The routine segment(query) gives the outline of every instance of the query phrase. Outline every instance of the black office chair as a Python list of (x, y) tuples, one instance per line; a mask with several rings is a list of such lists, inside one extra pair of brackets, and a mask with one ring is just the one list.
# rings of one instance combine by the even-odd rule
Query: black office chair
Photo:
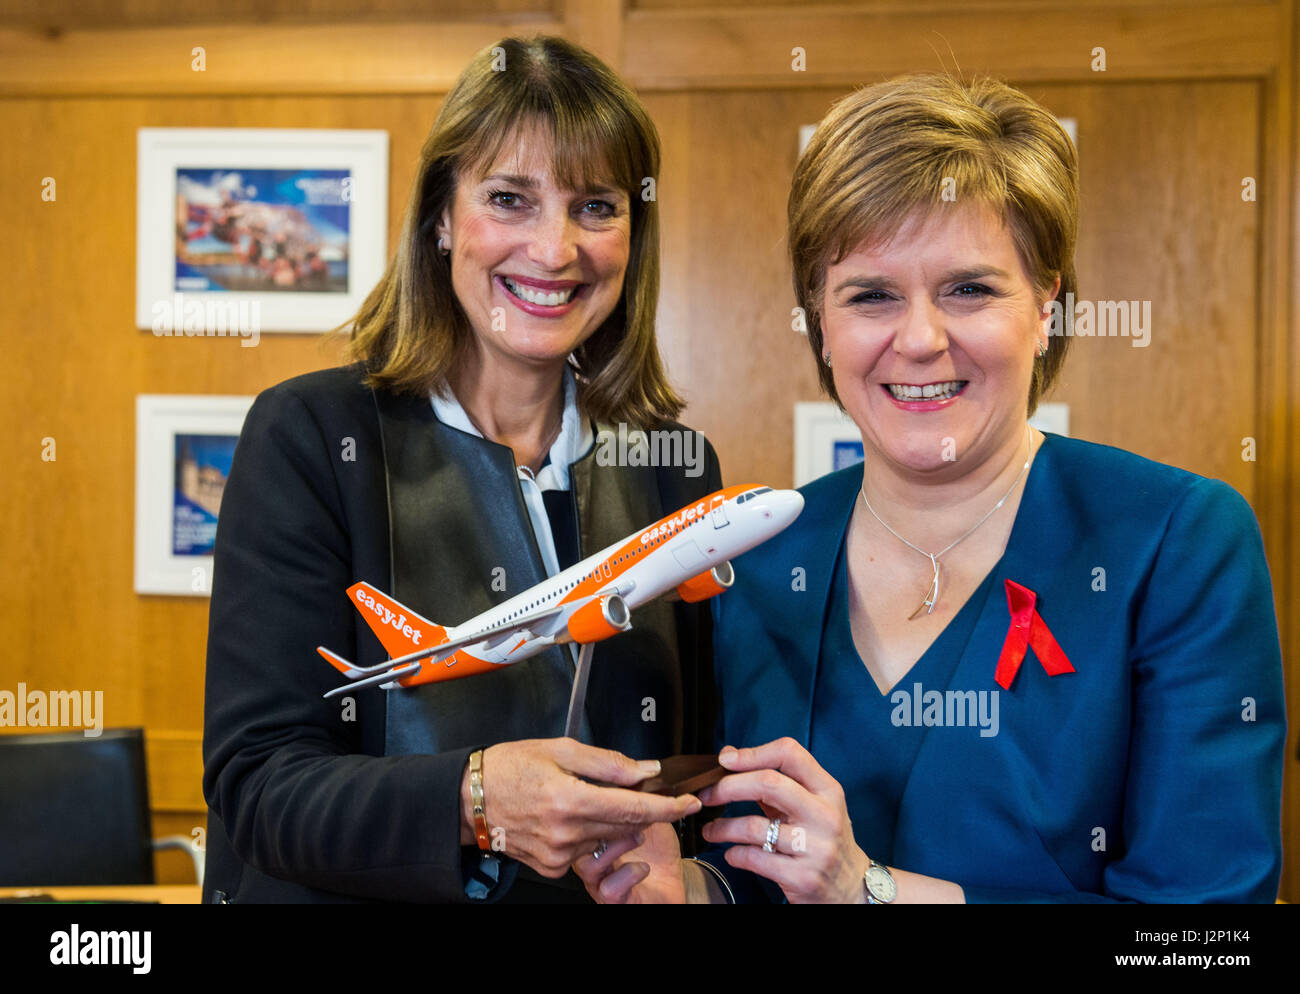
[(94, 738), (80, 732), (0, 736), (0, 886), (117, 885), (154, 884), (153, 849), (184, 848), (194, 859), (196, 875), (202, 882), (203, 856), (184, 835), (151, 840), (143, 729), (106, 730)]

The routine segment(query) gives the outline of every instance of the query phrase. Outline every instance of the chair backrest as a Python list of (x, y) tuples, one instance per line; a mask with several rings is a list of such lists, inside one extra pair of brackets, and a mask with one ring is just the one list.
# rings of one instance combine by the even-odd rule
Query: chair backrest
[(86, 737), (83, 732), (0, 736), (0, 886), (154, 884), (154, 879), (143, 729), (104, 730), (98, 737)]

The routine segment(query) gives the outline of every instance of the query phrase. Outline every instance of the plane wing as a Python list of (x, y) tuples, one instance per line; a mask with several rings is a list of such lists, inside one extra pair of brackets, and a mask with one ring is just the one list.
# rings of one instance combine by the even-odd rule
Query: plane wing
[(529, 630), (538, 623), (599, 597), (614, 594), (625, 597), (636, 587), (634, 582), (625, 580), (605, 587), (574, 604), (555, 604), (496, 625), (480, 628), (468, 634), (366, 667), (358, 666), (323, 646), (317, 646), (317, 653), (351, 681), (327, 692), (323, 696), (328, 698), (373, 686), (394, 682), (419, 672), (422, 660), (433, 657), (434, 663), (446, 658), (460, 649), (492, 639), (499, 641)]
[(421, 665), (418, 661), (394, 668), (389, 663), (381, 664), (380, 672), (364, 675), (377, 667), (362, 668), (353, 666), (348, 660), (322, 646), (317, 649), (318, 653), (353, 682), (339, 686), (325, 693), (323, 697), (328, 698), (341, 694), (400, 679), (413, 674), (419, 670)]
[(420, 661), (432, 656), (435, 662), (453, 654), (460, 649), (482, 642), (494, 636), (507, 637), (528, 628), (537, 622), (561, 613), (565, 609), (565, 605), (557, 605), (527, 614), (498, 625), (481, 628), (471, 633), (368, 667), (357, 666), (323, 646), (318, 646), (317, 652), (352, 681), (325, 693), (326, 698), (377, 684), (385, 683), (411, 675), (420, 669)]

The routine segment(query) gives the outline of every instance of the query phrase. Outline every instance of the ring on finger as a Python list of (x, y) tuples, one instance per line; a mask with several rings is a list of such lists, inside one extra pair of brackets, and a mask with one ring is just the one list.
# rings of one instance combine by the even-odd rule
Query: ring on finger
[(606, 841), (601, 839), (598, 846), (592, 853), (592, 858), (598, 861), (605, 853), (608, 847)]
[(773, 853), (778, 840), (781, 821), (777, 818), (770, 821), (767, 829), (766, 840), (763, 845), (763, 852)]

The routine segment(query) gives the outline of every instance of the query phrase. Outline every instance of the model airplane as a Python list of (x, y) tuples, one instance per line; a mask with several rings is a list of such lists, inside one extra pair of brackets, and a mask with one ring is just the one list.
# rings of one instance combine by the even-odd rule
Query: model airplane
[(392, 658), (386, 663), (361, 668), (322, 646), (317, 651), (351, 681), (324, 694), (329, 697), (377, 684), (388, 690), (474, 675), (525, 659), (550, 646), (577, 642), (589, 658), (589, 645), (630, 629), (630, 611), (670, 591), (691, 603), (719, 594), (735, 582), (730, 560), (787, 528), (803, 510), (803, 497), (796, 492), (749, 484), (722, 489), (664, 518), (458, 626), (448, 628), (428, 620), (363, 581), (348, 588), (348, 594)]

